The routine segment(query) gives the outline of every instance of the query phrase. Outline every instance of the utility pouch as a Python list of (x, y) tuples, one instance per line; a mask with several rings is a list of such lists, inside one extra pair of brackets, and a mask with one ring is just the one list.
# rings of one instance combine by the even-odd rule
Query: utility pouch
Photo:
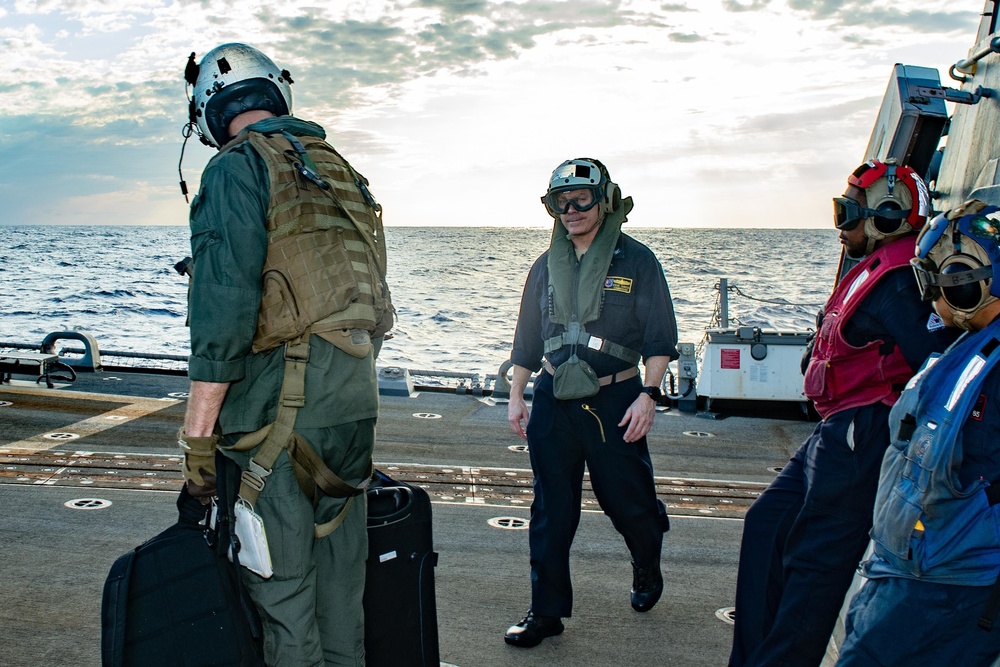
[[(359, 297), (358, 283), (347, 255), (341, 229), (334, 228), (309, 233), (289, 236), (272, 242), (262, 274), (262, 298), (252, 350), (257, 353), (267, 351), (302, 335), (310, 325), (345, 309)], [(276, 258), (281, 262), (277, 267), (271, 263)]]
[(597, 394), (600, 388), (599, 380), (593, 368), (586, 362), (580, 359), (574, 354), (565, 362), (559, 365), (555, 370), (553, 381), (554, 394), (557, 399), (568, 400), (591, 397)]
[[(233, 517), (235, 524), (235, 532), (239, 542), (239, 564), (263, 578), (268, 579), (273, 575), (272, 562), (270, 556), (265, 529), (261, 518), (245, 500), (237, 498), (234, 508)], [(213, 503), (209, 526), (214, 529), (216, 525), (217, 505)], [(233, 544), (229, 544), (227, 556), (231, 562), (235, 562)]]

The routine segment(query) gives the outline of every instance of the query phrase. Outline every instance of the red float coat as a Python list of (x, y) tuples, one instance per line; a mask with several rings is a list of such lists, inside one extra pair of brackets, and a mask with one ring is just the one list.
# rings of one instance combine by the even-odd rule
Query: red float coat
[(883, 340), (873, 340), (861, 347), (850, 346), (844, 335), (845, 326), (859, 305), (888, 272), (906, 266), (914, 255), (914, 241), (912, 236), (906, 236), (883, 245), (853, 268), (841, 279), (825, 306), (822, 324), (817, 334), (811, 358), (805, 374), (804, 392), (824, 419), (838, 411), (881, 402), (891, 406), (898, 400), (901, 388), (914, 374), (897, 344), (888, 354), (882, 354)]

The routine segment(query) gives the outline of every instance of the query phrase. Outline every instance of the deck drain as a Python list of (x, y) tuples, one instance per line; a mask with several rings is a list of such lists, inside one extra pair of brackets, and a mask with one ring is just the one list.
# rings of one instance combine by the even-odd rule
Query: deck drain
[(700, 431), (684, 431), (683, 434), (690, 437), (706, 438), (715, 437), (712, 433)]
[(14, 404), (12, 402), (4, 401), (0, 401), (0, 407), (6, 407), (11, 406)]
[(111, 506), (112, 502), (108, 500), (92, 498), (81, 498), (79, 499), (71, 500), (64, 503), (64, 506), (71, 509), (90, 510), (104, 509)]
[(720, 620), (733, 626), (735, 622), (735, 607), (725, 607), (717, 610), (715, 613), (716, 617)]
[(189, 392), (171, 392), (173, 393), (168, 393), (167, 397), (174, 398), (189, 398)]
[(767, 468), (767, 470), (776, 474), (778, 474), (782, 472), (783, 468), (783, 466), (775, 466)]
[(62, 432), (55, 432), (43, 435), (43, 437), (47, 439), (60, 440), (69, 440), (76, 439), (80, 437), (78, 434)]
[(441, 415), (433, 413), (413, 413), (413, 417), (420, 419), (427, 419), (431, 420), (436, 419), (440, 419)]
[(513, 445), (508, 447), (509, 451), (520, 452), (528, 452), (528, 445), (519, 444), (521, 445)]
[(528, 520), (516, 517), (496, 517), (488, 520), (488, 524), (493, 527), (508, 530), (523, 530), (528, 528), (529, 524)]

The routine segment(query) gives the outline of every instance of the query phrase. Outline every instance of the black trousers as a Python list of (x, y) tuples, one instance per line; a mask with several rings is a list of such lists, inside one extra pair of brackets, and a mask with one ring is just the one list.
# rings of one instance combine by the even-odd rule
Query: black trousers
[(532, 595), (532, 608), (537, 615), (571, 617), (573, 596), (569, 564), (569, 552), (581, 516), (581, 488), (585, 465), (600, 506), (624, 539), (634, 562), (642, 567), (659, 566), (663, 536), (668, 524), (664, 505), (656, 497), (652, 466), (645, 438), (631, 444), (623, 441), (625, 429), (617, 427), (627, 409), (638, 396), (642, 385), (638, 377), (602, 388), (596, 396), (582, 399), (558, 400), (553, 395), (551, 375), (542, 372), (535, 381), (532, 409), (526, 430), (534, 479), (534, 493), (529, 531)]

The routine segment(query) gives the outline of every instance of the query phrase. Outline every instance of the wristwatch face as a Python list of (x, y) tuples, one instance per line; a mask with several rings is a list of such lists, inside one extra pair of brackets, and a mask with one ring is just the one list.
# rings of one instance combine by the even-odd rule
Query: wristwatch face
[(654, 401), (659, 400), (661, 396), (661, 390), (657, 387), (643, 387), (642, 392), (646, 394), (651, 397)]

